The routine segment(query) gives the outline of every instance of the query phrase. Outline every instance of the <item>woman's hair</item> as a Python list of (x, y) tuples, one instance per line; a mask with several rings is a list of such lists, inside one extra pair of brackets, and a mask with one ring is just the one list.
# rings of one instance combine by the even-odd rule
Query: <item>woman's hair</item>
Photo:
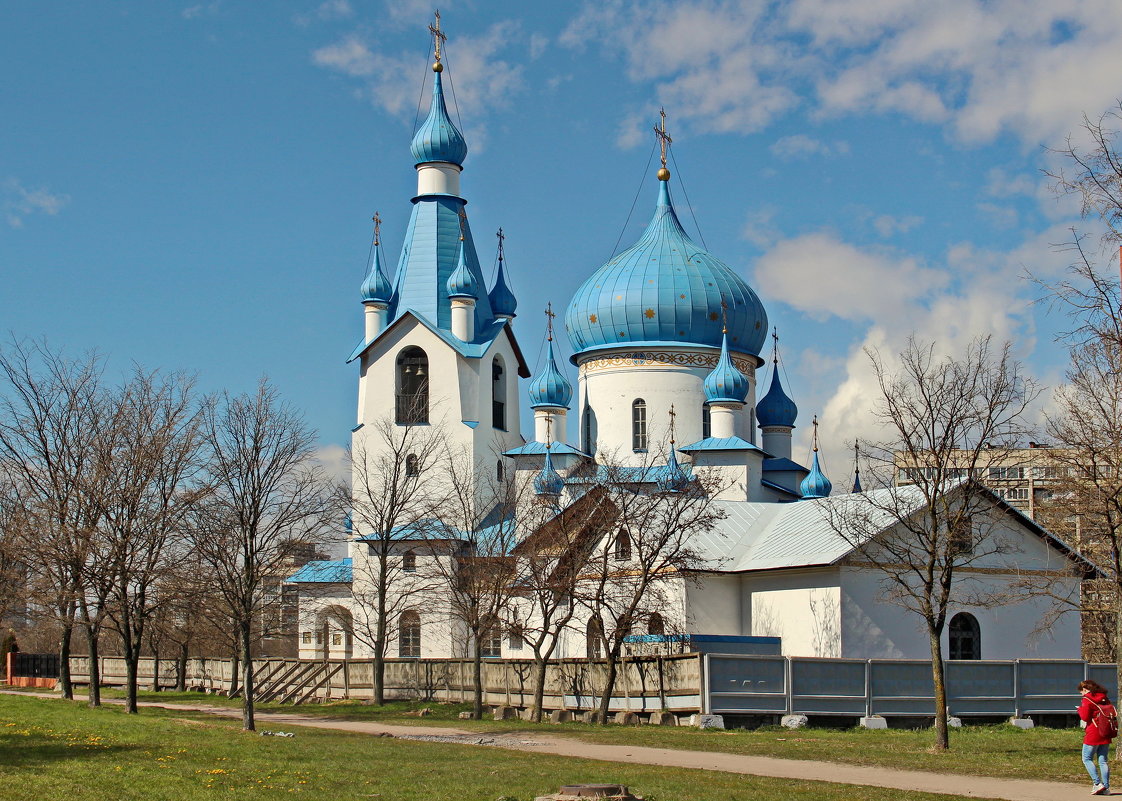
[(1108, 694), (1107, 689), (1098, 683), (1092, 680), (1084, 680), (1079, 683), (1078, 687), (1080, 691), (1086, 690), (1092, 693), (1100, 693), (1104, 695)]

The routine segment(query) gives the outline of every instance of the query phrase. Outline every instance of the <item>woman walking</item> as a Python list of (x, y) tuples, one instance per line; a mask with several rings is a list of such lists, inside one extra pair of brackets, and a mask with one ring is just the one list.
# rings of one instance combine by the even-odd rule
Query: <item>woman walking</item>
[(1082, 760), (1093, 783), (1092, 795), (1110, 795), (1109, 784), (1109, 761), (1108, 754), (1110, 743), (1117, 734), (1117, 714), (1114, 706), (1109, 700), (1106, 689), (1096, 681), (1084, 680), (1078, 685), (1082, 700), (1077, 716), (1086, 724), (1082, 750)]

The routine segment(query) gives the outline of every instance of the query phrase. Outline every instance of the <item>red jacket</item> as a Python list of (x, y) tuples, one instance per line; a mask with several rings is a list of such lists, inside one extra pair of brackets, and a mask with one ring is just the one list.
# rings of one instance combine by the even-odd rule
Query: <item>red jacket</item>
[(1105, 693), (1090, 693), (1083, 696), (1078, 712), (1079, 718), (1087, 723), (1083, 743), (1090, 745), (1101, 745), (1110, 744), (1111, 740), (1102, 736), (1097, 729), (1091, 722), (1098, 711), (1095, 704), (1102, 705), (1110, 702)]

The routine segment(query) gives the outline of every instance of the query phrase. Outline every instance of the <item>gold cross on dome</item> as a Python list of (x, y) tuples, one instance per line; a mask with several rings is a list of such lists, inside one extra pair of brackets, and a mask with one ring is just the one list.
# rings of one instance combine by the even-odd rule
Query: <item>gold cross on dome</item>
[(666, 132), (666, 114), (664, 108), (660, 108), (660, 126), (655, 126), (654, 130), (659, 141), (660, 147), (660, 152), (661, 166), (665, 169), (667, 165), (667, 148), (672, 143), (672, 139)]
[(504, 258), (504, 245), (505, 235), (501, 226), (498, 230), (496, 235), (498, 239), (498, 260), (501, 262)]
[(547, 307), (545, 314), (547, 317), (547, 323), (548, 341), (552, 341), (553, 325), (553, 319), (557, 316), (552, 310), (552, 304), (547, 302)]
[(674, 405), (672, 403), (669, 410), (670, 424), (670, 442), (672, 448), (675, 441), (675, 429), (676, 413)]
[(373, 215), (372, 219), (374, 226), (374, 245), (377, 246), (380, 244), (380, 227), (382, 220), (377, 210)]
[(816, 454), (819, 450), (818, 443), (818, 424), (817, 415), (814, 415), (812, 423), (813, 429), (813, 450)]
[(441, 48), (442, 44), (447, 38), (440, 28), (440, 13), (437, 9), (434, 14), (435, 20), (434, 24), (429, 24), (428, 29), (432, 35), (434, 43), (435, 60), (438, 64), (441, 59)]

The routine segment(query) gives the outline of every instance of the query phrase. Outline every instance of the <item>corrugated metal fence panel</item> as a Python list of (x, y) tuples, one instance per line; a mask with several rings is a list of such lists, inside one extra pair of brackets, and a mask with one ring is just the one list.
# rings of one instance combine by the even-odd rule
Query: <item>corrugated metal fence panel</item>
[(792, 712), (804, 714), (841, 714), (864, 715), (866, 711), (866, 661), (859, 660), (791, 658), (791, 674)]
[[(1017, 674), (1014, 662), (953, 661), (946, 663), (945, 671), (949, 710), (952, 715), (981, 715), (1012, 716), (1016, 711)], [(931, 672), (929, 663), (924, 665), (929, 681)]]
[(871, 660), (870, 665), (870, 712), (875, 715), (920, 715), (931, 714), (934, 696), (934, 686), (930, 663), (916, 660)]
[(1085, 663), (1077, 660), (1066, 661), (1056, 660), (1020, 660), (1018, 664), (1018, 707), (1020, 714), (1045, 713), (1072, 713), (1079, 705), (1078, 683), (1083, 680), (1085, 673)]
[(783, 713), (788, 709), (786, 678), (786, 659), (782, 657), (767, 657), (720, 655), (708, 655), (709, 679), (710, 711), (717, 714)]

